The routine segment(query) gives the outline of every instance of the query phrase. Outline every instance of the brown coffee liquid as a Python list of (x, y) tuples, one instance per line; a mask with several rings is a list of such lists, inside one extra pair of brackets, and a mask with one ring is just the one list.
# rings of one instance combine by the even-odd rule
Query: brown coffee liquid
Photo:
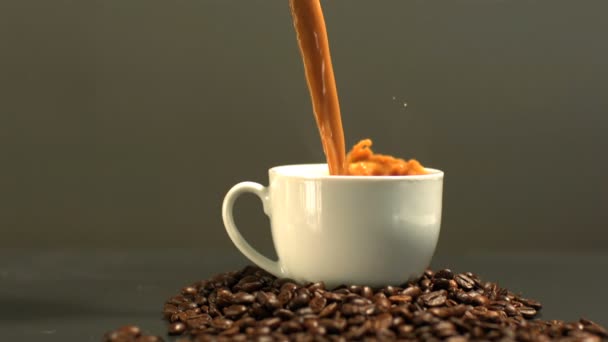
[(338, 97), (331, 58), (327, 33), (321, 5), (319, 0), (289, 0), (294, 24), (302, 57), (316, 121), (320, 134), (329, 169), (330, 175), (344, 175), (346, 170), (345, 161), (345, 144)]
[(394, 175), (406, 175), (427, 174), (426, 170), (415, 160), (406, 161), (401, 159), (379, 154), (374, 154), (371, 148), (372, 142), (368, 139), (361, 140), (346, 157), (345, 150), (345, 142), (338, 97), (331, 58), (327, 33), (320, 0), (290, 0), (291, 11), (305, 70), (306, 78), (312, 102), (315, 117), (326, 157), (330, 175), (367, 175), (371, 176)]

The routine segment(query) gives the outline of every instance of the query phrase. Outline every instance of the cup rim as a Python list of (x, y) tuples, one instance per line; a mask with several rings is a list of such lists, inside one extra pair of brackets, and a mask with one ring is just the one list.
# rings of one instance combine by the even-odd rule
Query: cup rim
[(402, 180), (417, 181), (443, 179), (444, 172), (438, 169), (427, 167), (424, 168), (430, 173), (423, 175), (410, 175), (388, 176), (361, 176), (339, 175), (330, 175), (326, 174), (320, 175), (311, 175), (287, 172), (290, 169), (302, 168), (306, 167), (311, 168), (327, 168), (327, 163), (310, 163), (308, 164), (298, 164), (282, 165), (273, 167), (268, 170), (269, 175), (278, 175), (296, 179), (321, 180), (344, 181), (361, 181), (376, 182)]

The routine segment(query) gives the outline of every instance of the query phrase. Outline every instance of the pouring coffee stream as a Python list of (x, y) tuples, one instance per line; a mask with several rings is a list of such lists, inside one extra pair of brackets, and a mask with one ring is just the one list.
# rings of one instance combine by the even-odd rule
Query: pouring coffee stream
[(408, 161), (386, 155), (374, 154), (370, 147), (372, 143), (370, 139), (365, 139), (356, 144), (346, 156), (345, 141), (337, 89), (331, 57), (327, 32), (320, 0), (290, 0), (290, 6), (303, 63), (314, 114), (320, 135), (330, 175), (352, 175), (375, 176), (406, 175), (418, 175), (427, 173), (420, 163), (413, 159)]
[(290, 6), (298, 42), (302, 56), (306, 78), (312, 102), (314, 114), (320, 134), (329, 169), (330, 175), (344, 175), (346, 170), (345, 159), (345, 144), (338, 96), (331, 58), (327, 33), (320, 1), (312, 0), (290, 0)]

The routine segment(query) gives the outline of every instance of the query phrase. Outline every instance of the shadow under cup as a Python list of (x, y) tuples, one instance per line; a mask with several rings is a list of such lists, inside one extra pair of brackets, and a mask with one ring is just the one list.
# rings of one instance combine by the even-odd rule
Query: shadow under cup
[[(326, 164), (306, 164), (282, 166), (269, 169), (269, 187), (251, 182), (239, 183), (230, 190), (224, 199), (223, 212), (224, 224), (230, 237), (240, 251), (253, 262), (278, 277), (287, 277), (304, 283), (322, 281), (330, 288), (344, 284), (365, 285), (376, 287), (402, 284), (412, 278), (419, 276), (430, 263), (438, 240), (441, 221), (443, 181), (443, 171), (427, 168), (430, 174), (411, 176), (329, 176)], [(244, 192), (253, 192), (262, 200), (265, 213), (270, 217), (273, 240), (278, 257), (278, 261), (273, 261), (260, 254), (246, 242), (235, 226), (232, 214), (232, 208), (237, 197)]]

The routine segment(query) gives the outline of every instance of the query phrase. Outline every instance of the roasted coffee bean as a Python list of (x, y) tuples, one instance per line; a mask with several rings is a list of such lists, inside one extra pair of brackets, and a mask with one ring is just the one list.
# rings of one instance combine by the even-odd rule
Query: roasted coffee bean
[(259, 336), (262, 335), (266, 335), (270, 334), (271, 330), (270, 327), (261, 325), (259, 325), (255, 327), (250, 327), (245, 329), (246, 334), (251, 335), (255, 335)]
[(296, 332), (302, 331), (303, 330), (303, 326), (295, 321), (291, 321), (283, 322), (280, 327), (280, 329), (283, 333), (290, 334)]
[(313, 310), (309, 307), (304, 307), (297, 310), (296, 313), (299, 316), (309, 316), (314, 315), (314, 314)]
[(216, 318), (211, 321), (211, 326), (216, 329), (221, 330), (225, 330), (230, 328), (234, 323), (232, 320), (220, 317)]
[(402, 325), (397, 328), (399, 336), (404, 337), (409, 337), (407, 336), (413, 332), (414, 332), (415, 328), (413, 325), (411, 325), (405, 324), (407, 325)]
[(180, 322), (174, 322), (176, 323), (172, 323), (169, 327), (169, 331), (168, 331), (170, 335), (179, 335), (185, 332), (187, 327), (186, 326), (184, 323)]
[(258, 291), (255, 297), (255, 300), (264, 307), (270, 310), (275, 310), (281, 307), (281, 304), (279, 300), (275, 294), (271, 292), (264, 292), (260, 291), (259, 293)]
[(200, 316), (188, 319), (186, 322), (187, 327), (190, 329), (205, 328), (209, 325), (211, 321), (211, 317), (208, 315), (200, 315)]
[(175, 305), (171, 304), (165, 304), (163, 310), (163, 314), (166, 319), (171, 317), (172, 315), (177, 314), (179, 310), (178, 309)]
[(365, 316), (361, 315), (357, 315), (349, 318), (347, 320), (348, 325), (360, 325), (366, 322), (368, 318)]
[(393, 295), (388, 298), (390, 302), (397, 303), (397, 304), (408, 303), (412, 301), (412, 297), (407, 295)]
[(472, 289), (475, 287), (475, 283), (473, 279), (467, 275), (465, 274), (459, 274), (454, 277), (454, 279), (459, 287), (467, 291)]
[(526, 306), (531, 307), (537, 310), (539, 310), (542, 308), (542, 304), (536, 300), (523, 298), (518, 298), (518, 301), (525, 305)]
[(422, 294), (422, 290), (417, 286), (412, 286), (403, 290), (400, 294), (412, 297), (414, 299), (418, 297)]
[(261, 304), (257, 303), (253, 303), (249, 308), (249, 314), (254, 317), (258, 319), (262, 319), (268, 317), (271, 313), (264, 307)]
[(246, 312), (247, 312), (247, 307), (243, 305), (232, 305), (228, 307), (225, 307), (223, 310), (225, 316), (232, 319), (237, 318)]
[(583, 326), (583, 330), (604, 337), (608, 337), (608, 330), (607, 330), (598, 324), (590, 320), (584, 318), (579, 321)]
[(447, 294), (445, 290), (438, 290), (440, 291), (436, 291), (425, 294), (420, 296), (419, 299), (423, 304), (429, 307), (433, 307), (440, 306), (444, 305), (447, 300)]
[(292, 282), (286, 282), (280, 287), (280, 291), (282, 291), (295, 292), (297, 288), (298, 290), (298, 286), (296, 283)]
[(232, 298), (232, 301), (236, 304), (251, 304), (256, 301), (255, 300), (255, 296), (250, 293), (242, 292), (236, 292)]
[(471, 304), (479, 306), (484, 306), (490, 303), (490, 302), (489, 298), (483, 295), (476, 292), (471, 292), (469, 293), (468, 294), (468, 302)]
[(345, 329), (347, 325), (347, 321), (344, 319), (321, 319), (320, 321), (320, 325), (326, 328), (327, 331), (331, 333), (339, 333)]
[(372, 299), (374, 292), (372, 288), (368, 286), (363, 286), (361, 290), (361, 296), (368, 299)]
[(192, 302), (187, 302), (178, 305), (178, 310), (180, 311), (184, 311), (198, 308), (198, 306), (196, 303)]
[(163, 342), (163, 339), (157, 336), (140, 336), (135, 339), (135, 342)]
[(317, 313), (321, 312), (326, 305), (327, 303), (327, 299), (321, 296), (316, 296), (310, 301), (309, 305), (313, 312)]
[(128, 336), (137, 337), (141, 335), (141, 330), (138, 326), (132, 325), (126, 325), (116, 330), (119, 332), (124, 334)]
[(391, 305), (391, 303), (389, 299), (385, 297), (379, 297), (375, 302), (376, 310), (380, 313), (386, 312), (390, 309)]
[(374, 318), (372, 326), (375, 331), (380, 331), (386, 329), (387, 329), (392, 325), (393, 319), (392, 315), (389, 313), (382, 313)]
[(453, 279), (454, 277), (454, 276), (453, 272), (449, 269), (443, 269), (436, 272), (435, 273), (433, 277), (437, 279)]
[(220, 307), (225, 306), (231, 305), (232, 304), (234, 300), (233, 295), (231, 291), (225, 288), (222, 288), (216, 291), (216, 295), (215, 304)]
[(396, 306), (390, 308), (390, 313), (394, 316), (402, 317), (408, 320), (410, 320), (414, 317), (412, 313), (407, 307), (403, 306)]
[(440, 318), (446, 318), (452, 316), (452, 312), (449, 308), (445, 307), (439, 307), (441, 308), (434, 307), (436, 308), (431, 308), (427, 311), (429, 312), (436, 316)]
[(454, 324), (448, 321), (444, 321), (436, 324), (433, 327), (434, 332), (438, 337), (445, 338), (456, 335), (457, 333), (456, 326), (455, 328)]
[(324, 318), (324, 317), (328, 317), (334, 314), (338, 309), (338, 304), (336, 303), (331, 303), (321, 310), (320, 314), (319, 312), (319, 317)]
[(287, 305), (289, 309), (294, 310), (302, 307), (307, 305), (310, 300), (310, 292), (305, 288), (301, 288), (296, 291), (296, 292), (294, 296), (291, 301)]
[(329, 301), (331, 301), (340, 302), (344, 300), (345, 296), (344, 294), (340, 294), (333, 292), (326, 292), (322, 295)]
[(281, 290), (278, 296), (278, 300), (279, 300), (281, 306), (283, 306), (290, 302), (292, 299), (294, 295), (294, 293), (288, 290)]
[(220, 335), (225, 336), (232, 336), (238, 334), (240, 331), (240, 327), (236, 326), (232, 326), (232, 327), (225, 330), (220, 333)]
[(191, 286), (187, 286), (182, 289), (181, 292), (184, 296), (193, 296), (197, 294), (198, 292), (198, 291), (195, 287)]
[(521, 307), (517, 310), (520, 312), (522, 316), (529, 319), (535, 317), (537, 313), (537, 311), (533, 308), (523, 306), (525, 307)]
[(273, 318), (267, 318), (260, 321), (259, 324), (260, 326), (264, 326), (274, 329), (278, 328), (281, 324), (282, 322), (280, 318), (276, 317), (271, 317)]
[(348, 299), (348, 303), (356, 305), (368, 305), (372, 303), (372, 301), (368, 299), (357, 296), (356, 297), (352, 297)]
[(282, 319), (283, 320), (289, 320), (295, 317), (295, 313), (292, 312), (292, 311), (284, 309), (279, 309), (274, 312), (273, 315)]
[[(187, 332), (192, 341), (253, 341), (258, 340), (291, 341), (379, 341), (400, 339), (406, 341), (446, 341), (457, 342), (468, 340), (509, 342), (514, 341), (601, 341), (607, 334), (604, 328), (588, 320), (571, 323), (559, 321), (544, 321), (533, 319), (541, 307), (539, 302), (516, 295), (492, 282), (483, 282), (473, 273), (455, 274), (449, 270), (428, 271), (418, 280), (409, 282), (402, 287), (387, 286), (375, 292), (370, 287), (354, 285), (342, 286), (334, 290), (326, 290), (323, 283), (312, 283), (302, 286), (289, 279), (277, 279), (257, 267), (249, 267), (239, 272), (230, 272), (183, 288), (180, 294), (169, 299), (163, 307), (163, 316), (172, 323), (184, 325), (182, 334)], [(105, 341), (136, 341), (125, 337), (126, 333), (114, 332), (105, 336)]]

